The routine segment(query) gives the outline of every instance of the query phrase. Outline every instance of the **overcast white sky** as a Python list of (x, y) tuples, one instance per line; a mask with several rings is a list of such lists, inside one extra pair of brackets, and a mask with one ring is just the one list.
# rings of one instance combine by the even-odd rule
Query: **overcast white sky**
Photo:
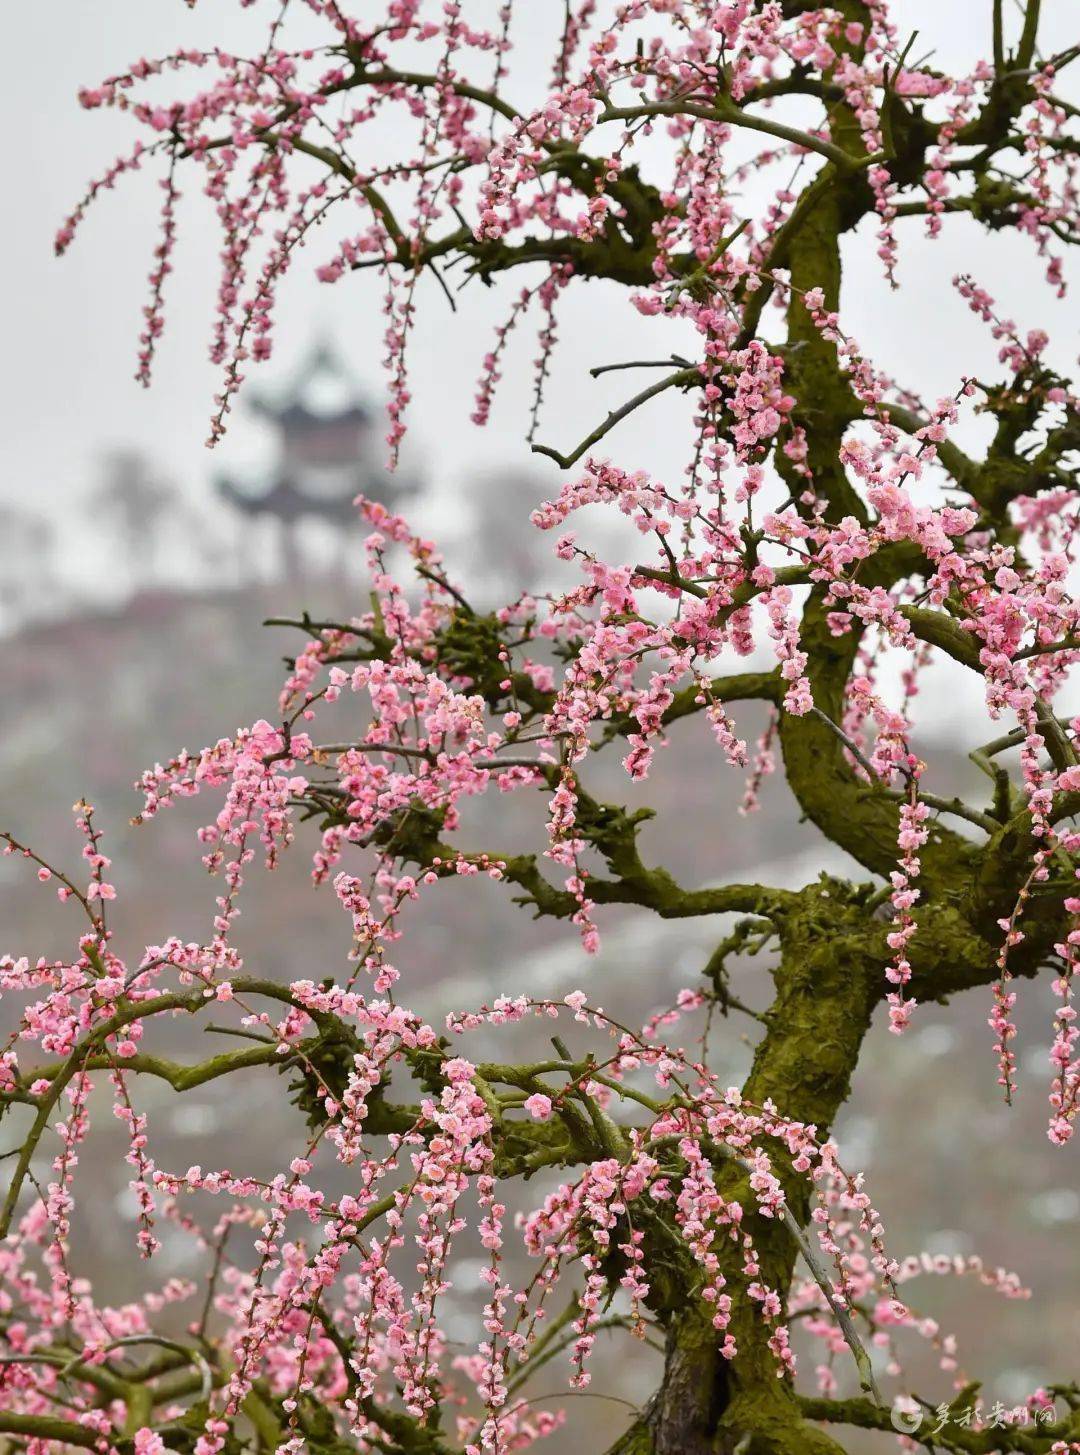
[[(138, 57), (211, 42), (236, 50), (257, 45), (268, 6), (242, 11), (235, 0), (203, 0), (193, 11), (177, 0), (52, 0), (5, 7), (4, 170), (9, 207), (0, 240), (4, 317), (0, 502), (42, 511), (62, 530), (62, 567), (83, 583), (107, 582), (116, 565), (104, 538), (87, 529), (72, 507), (93, 486), (100, 456), (118, 443), (140, 447), (186, 488), (198, 509), (212, 508), (206, 482), (212, 470), (255, 457), (266, 442), (238, 408), (232, 435), (212, 458), (203, 447), (211, 395), (219, 382), (206, 357), (218, 241), (206, 204), (192, 185), (181, 212), (180, 244), (167, 301), (168, 330), (151, 392), (131, 380), (159, 197), (150, 175), (135, 177), (95, 205), (71, 253), (61, 261), (52, 256), (52, 233), (87, 183), (134, 135), (134, 124), (112, 114), (81, 112), (74, 93)], [(959, 373), (989, 366), (990, 340), (948, 287), (951, 273), (976, 263), (979, 276), (1023, 326), (1046, 326), (1074, 352), (1077, 315), (1074, 303), (1056, 304), (1028, 250), (973, 232), (961, 221), (938, 244), (927, 244), (912, 223), (901, 267), (902, 293), (892, 295), (880, 279), (868, 238), (850, 247), (844, 307), (849, 327), (898, 377), (930, 395), (954, 391)], [(463, 482), (478, 463), (529, 461), (521, 436), (530, 383), (531, 336), (523, 333), (491, 425), (481, 433), (468, 420), (477, 366), (517, 281), (495, 297), (480, 288), (453, 321), (437, 293), (430, 294), (412, 345), (414, 440), (440, 486), (426, 524), (453, 523)], [(617, 292), (595, 284), (577, 290), (563, 317), (561, 347), (543, 435), (563, 448), (580, 438), (626, 389), (625, 375), (591, 383), (586, 368), (630, 354), (641, 327)], [(328, 290), (313, 279), (314, 253), (294, 270), (283, 295), (273, 373), (291, 368), (317, 335), (331, 333), (364, 381), (378, 392), (381, 322), (377, 289), (361, 276)], [(897, 0), (892, 10), (903, 29), (919, 28), (918, 52), (935, 48), (941, 65), (964, 64), (988, 49), (990, 0)], [(683, 406), (663, 402), (639, 414), (607, 442), (614, 457), (676, 479), (687, 453)], [(562, 14), (562, 0), (532, 0), (520, 5), (519, 64), (529, 69), (550, 20)], [(1048, 0), (1045, 39), (1048, 50), (1076, 39), (1078, 13), (1074, 0)], [(548, 74), (545, 56), (533, 82)]]

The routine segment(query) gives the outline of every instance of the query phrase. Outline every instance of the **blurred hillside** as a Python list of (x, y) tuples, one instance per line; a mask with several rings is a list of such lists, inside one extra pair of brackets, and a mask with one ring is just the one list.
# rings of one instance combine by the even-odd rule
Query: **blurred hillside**
[[(120, 896), (112, 919), (125, 956), (167, 936), (205, 937), (217, 889), (203, 871), (193, 829), (216, 812), (211, 798), (186, 803), (136, 830), (128, 822), (140, 805), (131, 783), (140, 769), (184, 746), (194, 749), (260, 716), (274, 717), (282, 654), (297, 647), (299, 636), (260, 626), (263, 617), (306, 604), (315, 612), (350, 615), (364, 599), (341, 578), (285, 587), (252, 587), (204, 594), (141, 593), (113, 613), (81, 614), (0, 639), (0, 813), (4, 826), (62, 865), (79, 854), (69, 806), (81, 796), (96, 804)], [(893, 1252), (981, 1253), (988, 1263), (1007, 1263), (1018, 1248), (1027, 1256), (1018, 1271), (1038, 1292), (1038, 1305), (1003, 1302), (972, 1280), (927, 1279), (911, 1300), (960, 1336), (961, 1361), (992, 1374), (983, 1395), (1008, 1402), (1063, 1369), (1063, 1354), (1080, 1342), (1080, 1312), (1069, 1305), (1060, 1269), (1073, 1263), (1080, 1216), (1075, 1149), (1052, 1150), (1044, 1135), (1050, 991), (1022, 984), (1021, 1095), (1012, 1111), (998, 1102), (986, 999), (977, 994), (948, 1012), (924, 1007), (901, 1042), (876, 1027), (838, 1133), (847, 1166), (864, 1167)], [(564, 994), (575, 987), (639, 1020), (671, 1000), (703, 965), (723, 927), (698, 921), (665, 925), (638, 912), (604, 912), (602, 954), (587, 962), (573, 929), (515, 911), (505, 890), (481, 879), (440, 886), (419, 903), (399, 961), (404, 999), (431, 1018), (509, 990)], [(702, 723), (682, 723), (644, 792), (616, 770), (596, 790), (662, 810), (643, 840), (646, 852), (688, 883), (756, 877), (794, 885), (843, 864), (821, 861), (815, 832), (796, 822), (779, 778), (765, 783), (762, 812), (741, 820), (742, 776), (727, 769)], [(251, 1071), (179, 1099), (161, 1083), (139, 1085), (159, 1165), (182, 1169), (194, 1161), (254, 1171), (280, 1166), (281, 1147), (301, 1131), (265, 1071)], [(329, 891), (312, 891), (307, 870), (315, 832), (304, 832), (275, 876), (253, 867), (238, 935), (250, 972), (282, 979), (338, 973), (348, 947), (348, 925)], [(135, 1293), (147, 1272), (135, 1261), (120, 1130), (103, 1106), (93, 1146), (114, 1152), (80, 1168), (79, 1176), (96, 1187), (96, 1225), (84, 1231), (75, 1258), (123, 1296)], [(0, 949), (33, 955), (68, 953), (79, 922), (21, 863), (0, 859)], [(474, 809), (474, 840), (490, 851), (544, 843), (542, 802), (494, 795)], [(711, 1028), (711, 1061), (734, 1082), (746, 1070), (756, 1022), (737, 1016)], [(751, 1007), (765, 1003), (765, 956), (739, 964), (732, 989)], [(611, 1386), (630, 1401), (640, 1399), (642, 1376), (621, 1346)], [(179, 1233), (166, 1236), (160, 1276), (190, 1271), (191, 1246)], [(627, 1411), (598, 1401), (580, 1401), (574, 1417), (619, 1429)], [(173, 1050), (192, 1059), (209, 1054), (206, 1036), (177, 1025)], [(755, 736), (761, 725), (751, 710), (737, 720), (741, 733)], [(948, 1395), (939, 1373), (921, 1386)], [(0, 1003), (0, 1021), (10, 1025), (14, 1007)], [(463, 1265), (459, 1282), (467, 1289), (476, 1272)]]

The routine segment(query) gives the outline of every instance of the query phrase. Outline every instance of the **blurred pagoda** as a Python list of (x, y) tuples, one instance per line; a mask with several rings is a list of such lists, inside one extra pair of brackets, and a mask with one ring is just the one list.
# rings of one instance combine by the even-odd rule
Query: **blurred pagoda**
[(277, 460), (270, 474), (254, 480), (221, 475), (215, 482), (219, 494), (236, 510), (247, 517), (267, 517), (280, 522), (286, 576), (297, 578), (301, 560), (299, 533), (304, 520), (320, 520), (340, 533), (358, 519), (354, 499), (361, 494), (395, 509), (420, 487), (417, 479), (401, 468), (392, 472), (386, 466), (381, 415), (362, 394), (334, 349), (325, 341), (314, 348), (299, 372), (279, 390), (250, 395), (250, 408), (273, 426), (278, 436)]

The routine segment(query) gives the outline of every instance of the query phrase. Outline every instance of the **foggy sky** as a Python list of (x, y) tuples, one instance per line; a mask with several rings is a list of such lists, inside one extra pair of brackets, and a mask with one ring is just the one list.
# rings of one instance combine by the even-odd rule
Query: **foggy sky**
[[(238, 407), (227, 442), (211, 457), (202, 445), (219, 372), (206, 362), (218, 243), (213, 218), (190, 170), (180, 217), (180, 240), (166, 302), (167, 329), (153, 389), (144, 392), (131, 378), (160, 197), (150, 172), (126, 180), (95, 204), (70, 254), (60, 261), (52, 256), (53, 233), (92, 177), (135, 138), (137, 124), (113, 113), (81, 111), (75, 92), (136, 59), (194, 44), (254, 49), (269, 13), (265, 3), (245, 12), (232, 0), (204, 0), (192, 11), (178, 0), (55, 0), (5, 6), (4, 166), (10, 206), (1, 236), (4, 313), (0, 501), (44, 512), (61, 531), (60, 565), (84, 590), (105, 590), (116, 565), (115, 546), (71, 509), (95, 484), (102, 454), (118, 444), (135, 445), (151, 456), (184, 488), (197, 512), (216, 509), (206, 483), (213, 468), (258, 459), (267, 442)], [(899, 295), (890, 293), (880, 276), (870, 235), (847, 240), (845, 323), (886, 368), (930, 397), (954, 391), (960, 373), (991, 368), (991, 340), (948, 287), (951, 274), (970, 265), (969, 246), (975, 240), (978, 277), (1022, 327), (1045, 326), (1065, 342), (1065, 364), (1075, 346), (1077, 309), (1054, 301), (1030, 249), (955, 220), (939, 243), (926, 243), (920, 222), (903, 224)], [(500, 290), (476, 289), (453, 320), (436, 289), (429, 293), (412, 344), (413, 446), (427, 461), (437, 487), (425, 527), (453, 521), (470, 470), (485, 463), (529, 463), (557, 487), (555, 466), (529, 456), (522, 439), (531, 384), (532, 336), (523, 330), (487, 431), (468, 423), (476, 373), (491, 336), (521, 281), (514, 277)], [(541, 436), (566, 450), (626, 393), (625, 375), (590, 382), (587, 367), (626, 356), (641, 333), (618, 289), (594, 284), (576, 288), (562, 319), (562, 339)], [(281, 297), (276, 354), (267, 376), (290, 370), (316, 337), (331, 333), (365, 384), (378, 393), (381, 326), (377, 285), (363, 276), (326, 289), (311, 274), (323, 254), (313, 247), (294, 268)], [(963, 64), (988, 51), (989, 0), (898, 0), (892, 11), (901, 29), (919, 28), (916, 54), (934, 48), (940, 65)], [(614, 458), (677, 480), (687, 458), (686, 403), (660, 400), (604, 442)], [(563, 0), (530, 0), (520, 6), (519, 58), (535, 87), (548, 73), (534, 68), (539, 38)], [(1076, 7), (1068, 0), (1046, 4), (1045, 45), (1052, 48), (1075, 39)], [(182, 571), (198, 541), (167, 542), (163, 559)]]

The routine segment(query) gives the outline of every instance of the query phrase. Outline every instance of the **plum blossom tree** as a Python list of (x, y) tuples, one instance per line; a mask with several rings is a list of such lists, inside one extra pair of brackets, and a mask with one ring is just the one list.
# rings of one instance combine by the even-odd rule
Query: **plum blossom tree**
[[(514, 6), (427, 0), (278, 0), (258, 54), (182, 51), (112, 76), (81, 102), (128, 112), (143, 138), (94, 183), (57, 238), (67, 248), (90, 200), (130, 172), (161, 164), (162, 221), (137, 365), (148, 382), (164, 319), (182, 175), (199, 175), (223, 227), (222, 264), (210, 352), (224, 373), (210, 432), (218, 440), (249, 365), (271, 354), (278, 284), (327, 217), (349, 219), (316, 268), (326, 285), (371, 269), (384, 289), (393, 453), (407, 425), (409, 342), (422, 289), (520, 274), (478, 383), (475, 423), (487, 420), (512, 330), (537, 322), (535, 448), (565, 470), (563, 488), (532, 519), (582, 575), (576, 589), (482, 613), (407, 522), (366, 502), (372, 604), (349, 621), (295, 623), (305, 636), (271, 720), (143, 773), (143, 820), (196, 793), (212, 799), (201, 848), (222, 889), (205, 939), (127, 951), (110, 929), (110, 865), (92, 808), (77, 805), (84, 869), (65, 873), (11, 835), (4, 841), (75, 917), (70, 957), (0, 960), (2, 990), (25, 1003), (0, 1058), (0, 1110), (13, 1133), (0, 1228), (1, 1426), (9, 1450), (131, 1452), (510, 1452), (558, 1428), (558, 1399), (535, 1404), (534, 1369), (583, 1389), (601, 1327), (660, 1349), (657, 1384), (614, 1447), (625, 1455), (827, 1455), (878, 1429), (940, 1451), (1080, 1451), (1080, 1391), (1062, 1383), (991, 1421), (927, 1420), (905, 1373), (905, 1349), (927, 1331), (903, 1287), (924, 1264), (895, 1258), (861, 1178), (829, 1137), (876, 1012), (900, 1035), (924, 1003), (968, 992), (986, 997), (988, 1080), (1012, 1097), (1017, 986), (1044, 974), (1057, 995), (1047, 1121), (1052, 1142), (1069, 1142), (1080, 1095), (1075, 996), (1080, 926), (1080, 722), (1065, 706), (1080, 647), (1080, 612), (1070, 586), (1080, 512), (1074, 474), (1080, 412), (1040, 333), (1004, 318), (974, 272), (952, 282), (998, 343), (998, 378), (959, 377), (949, 397), (928, 400), (870, 360), (845, 324), (840, 251), (873, 243), (886, 287), (898, 281), (904, 232), (944, 233), (954, 213), (1019, 236), (1062, 296), (1062, 250), (1078, 239), (1076, 109), (1062, 95), (1062, 74), (1080, 53), (1039, 48), (1040, 0), (985, 6), (987, 59), (955, 76), (922, 59), (883, 0), (570, 0), (539, 105), (515, 102), (515, 81), (536, 87), (536, 57), (514, 59)], [(638, 847), (646, 811), (596, 797), (593, 759), (612, 753), (641, 781), (674, 722), (697, 716), (746, 787), (748, 813), (781, 769), (803, 816), (859, 867), (851, 880), (685, 886)], [(555, 1002), (521, 987), (432, 1027), (412, 1012), (394, 960), (413, 907), (437, 882), (480, 875), (581, 937), (583, 988)], [(618, 285), (652, 330), (674, 319), (687, 353), (617, 364), (650, 380), (567, 453), (538, 441), (538, 415), (565, 297), (593, 278)], [(220, 1167), (160, 1168), (138, 1094), (144, 1077), (187, 1089), (249, 1075), (296, 1095), (296, 1142), (271, 1180)], [(127, 1130), (141, 1252), (152, 1268), (163, 1219), (191, 1237), (193, 1278), (154, 1280), (139, 1301), (116, 1306), (73, 1260), (77, 1173), (101, 1082)], [(232, 929), (253, 860), (273, 867), (315, 825), (313, 876), (352, 922), (350, 965), (317, 982), (296, 945), (296, 978), (281, 984), (244, 965)], [(716, 949), (696, 982), (642, 1028), (597, 1005), (585, 967), (611, 904), (715, 922)], [(917, 676), (932, 659), (983, 684), (986, 802), (967, 803), (919, 758)], [(721, 1085), (689, 1021), (732, 1004), (725, 960), (752, 943), (770, 956), (774, 990), (744, 1086)], [(674, 390), (692, 401), (685, 476), (661, 482), (599, 453), (627, 414)], [(463, 807), (478, 794), (542, 794), (549, 834), (531, 853), (471, 842)], [(462, 1351), (443, 1330), (452, 1249), (466, 1238), (485, 1250), (472, 1345)], [(174, 1061), (154, 1046), (163, 1022), (201, 1023), (212, 1008), (239, 1039), (210, 1060)], [(566, 526), (595, 502), (628, 518), (640, 545), (624, 562), (599, 559)], [(489, 1062), (472, 1049), (514, 1022), (536, 1042), (528, 1062)], [(737, 704), (766, 704), (770, 726), (755, 748), (739, 737)], [(972, 1259), (958, 1265), (1007, 1296), (1023, 1293), (1015, 1278)], [(990, 428), (984, 454), (962, 449), (955, 427), (978, 414)], [(292, 9), (324, 27), (321, 45), (291, 44)], [(542, 1189), (516, 1227), (506, 1204), (535, 1175)]]

